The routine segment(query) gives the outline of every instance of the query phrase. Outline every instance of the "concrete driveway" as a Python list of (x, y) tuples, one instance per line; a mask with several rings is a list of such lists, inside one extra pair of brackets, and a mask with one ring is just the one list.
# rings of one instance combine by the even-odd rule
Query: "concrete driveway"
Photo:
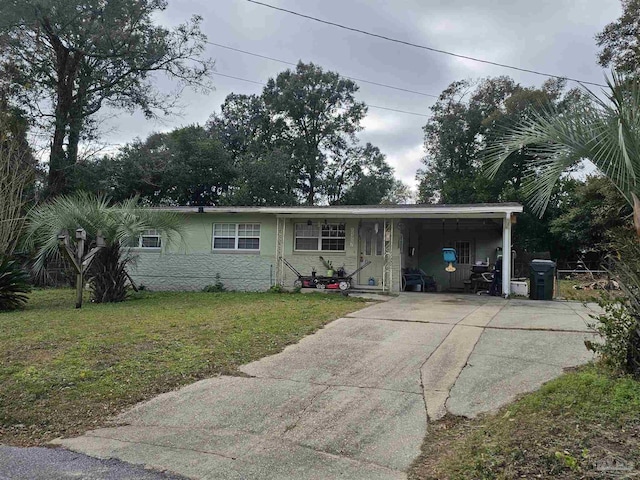
[(90, 431), (81, 437), (56, 441), (59, 445), (100, 458), (115, 458), (200, 479), (400, 479), (419, 452), (429, 422), (447, 413), (470, 416), (495, 409), (562, 373), (563, 368), (579, 365), (592, 359), (582, 341), (589, 335), (586, 323), (593, 308), (576, 303), (500, 299), (487, 297), (435, 294), (404, 294), (389, 301), (373, 305), (338, 320), (278, 354), (241, 367), (247, 377), (222, 376), (202, 381), (139, 405), (117, 418), (118, 426)]

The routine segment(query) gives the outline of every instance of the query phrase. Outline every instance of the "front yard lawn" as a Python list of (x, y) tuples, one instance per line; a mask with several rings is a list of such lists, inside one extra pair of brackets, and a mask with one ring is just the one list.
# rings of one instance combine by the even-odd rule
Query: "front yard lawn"
[(422, 455), (415, 461), (409, 476), (410, 480), (483, 479), (559, 478), (564, 479), (602, 478), (636, 478), (640, 473), (640, 382), (627, 377), (615, 377), (598, 366), (590, 365), (564, 375), (546, 384), (538, 391), (523, 397), (513, 404), (506, 406), (497, 413), (472, 420), (450, 416), (430, 426), (423, 447)]
[(40, 444), (60, 436), (74, 435), (103, 424), (108, 417), (135, 403), (200, 379), (219, 374), (235, 374), (239, 365), (280, 351), (286, 346), (315, 331), (326, 323), (365, 306), (361, 301), (336, 295), (251, 293), (145, 293), (120, 304), (85, 304), (81, 310), (74, 309), (74, 292), (70, 290), (42, 290), (33, 292), (26, 310), (0, 314), (0, 444), (29, 445)]

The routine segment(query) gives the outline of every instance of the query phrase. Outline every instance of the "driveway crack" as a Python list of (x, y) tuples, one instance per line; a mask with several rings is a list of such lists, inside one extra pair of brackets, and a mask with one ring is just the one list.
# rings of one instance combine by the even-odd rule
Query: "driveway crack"
[(403, 390), (383, 387), (360, 385), (347, 384), (333, 383), (323, 383), (305, 380), (299, 380), (283, 377), (259, 375), (260, 376), (252, 376), (248, 378), (272, 380), (279, 380), (318, 386), (350, 388), (368, 390), (375, 390), (406, 394), (418, 395), (422, 394), (420, 392)]
[(311, 397), (308, 403), (305, 407), (300, 413), (297, 417), (294, 423), (286, 426), (282, 435), (286, 434), (290, 431), (296, 428), (298, 424), (302, 419), (306, 413), (312, 406), (316, 399), (327, 391), (332, 386), (327, 386), (321, 390)]
[[(422, 389), (427, 421), (429, 421), (429, 415), (424, 382), (423, 369), (431, 357), (440, 349), (443, 344), (450, 336), (457, 326), (461, 326), (465, 327), (480, 328), (482, 331), (472, 346), (463, 366), (457, 373), (454, 380), (451, 385), (446, 391), (447, 395), (443, 404), (446, 412), (446, 405), (450, 397), (450, 392), (454, 387), (461, 373), (469, 364), (469, 360), (476, 346), (485, 330), (486, 326), (476, 325), (463, 325), (462, 322), (469, 317), (487, 305), (488, 301), (474, 309), (455, 323), (447, 335), (442, 340), (435, 349), (431, 352), (420, 366), (419, 374), (421, 387)], [(487, 324), (497, 316), (497, 314), (507, 305), (508, 301), (495, 313), (487, 323)], [(444, 392), (444, 390), (435, 390), (433, 391)]]

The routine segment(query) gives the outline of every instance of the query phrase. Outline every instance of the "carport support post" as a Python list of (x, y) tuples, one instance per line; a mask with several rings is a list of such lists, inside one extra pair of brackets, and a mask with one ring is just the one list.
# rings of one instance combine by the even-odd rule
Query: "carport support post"
[(511, 272), (511, 213), (508, 211), (503, 219), (503, 232), (502, 263), (502, 285), (503, 295), (506, 299), (510, 294)]

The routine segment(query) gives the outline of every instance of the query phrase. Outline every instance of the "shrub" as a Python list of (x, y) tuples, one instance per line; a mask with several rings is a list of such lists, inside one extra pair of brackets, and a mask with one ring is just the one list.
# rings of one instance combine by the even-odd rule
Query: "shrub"
[(26, 304), (28, 298), (26, 294), (31, 291), (29, 275), (22, 268), (18, 262), (7, 257), (0, 257), (0, 311), (13, 310), (20, 308)]
[(218, 272), (215, 276), (215, 283), (212, 285), (208, 285), (203, 288), (203, 292), (213, 293), (224, 292), (226, 291), (226, 288), (223, 283), (221, 279), (221, 277), (219, 273)]
[(630, 371), (627, 365), (630, 345), (630, 338), (633, 328), (636, 323), (636, 319), (630, 312), (629, 301), (622, 299), (600, 301), (600, 305), (604, 310), (603, 314), (595, 316), (597, 323), (590, 324), (590, 327), (594, 329), (601, 338), (603, 342), (598, 342), (584, 341), (587, 348), (598, 354), (607, 365), (618, 371)]
[(586, 343), (588, 348), (601, 355), (607, 364), (624, 372), (640, 377), (640, 244), (634, 231), (619, 232), (614, 236), (612, 244), (617, 254), (611, 259), (611, 273), (620, 286), (624, 294), (624, 298), (614, 301), (606, 301), (602, 304), (606, 313), (596, 317), (600, 324), (593, 325), (595, 329), (603, 339), (603, 344)]

